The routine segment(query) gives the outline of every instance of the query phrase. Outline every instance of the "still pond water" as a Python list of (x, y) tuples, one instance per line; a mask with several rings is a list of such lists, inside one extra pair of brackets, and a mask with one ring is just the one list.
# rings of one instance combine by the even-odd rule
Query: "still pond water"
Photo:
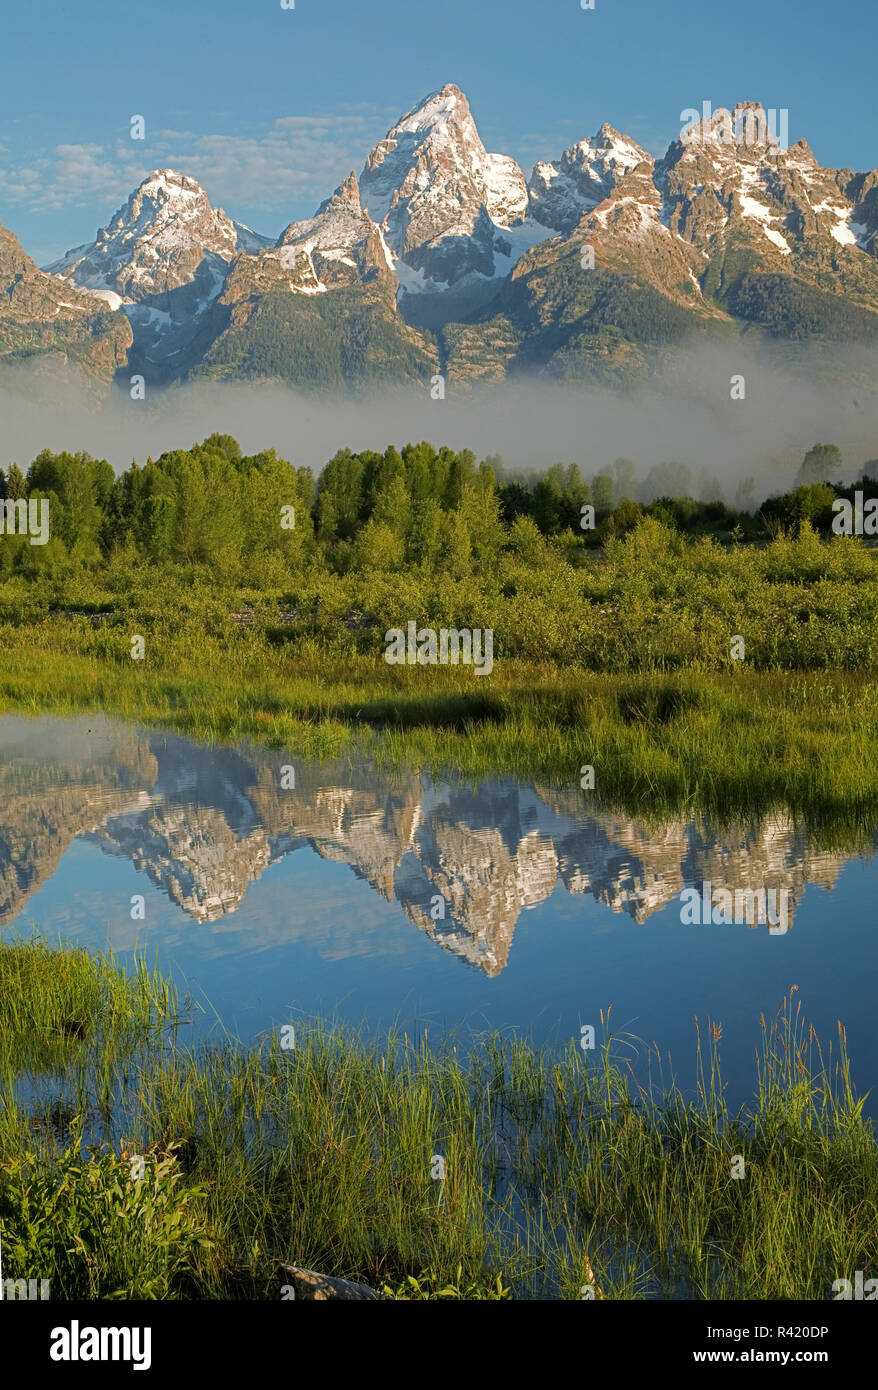
[[(752, 1094), (760, 1014), (774, 1015), (791, 986), (825, 1044), (844, 1021), (859, 1094), (878, 1083), (876, 856), (830, 852), (779, 816), (720, 835), (703, 823), (667, 820), (658, 826), (590, 812), (576, 781), (562, 792), (500, 776), (477, 787), (345, 762), (314, 764), (259, 747), (219, 748), (102, 719), (0, 718), (0, 922), (5, 940), (39, 931), (96, 950), (112, 948), (125, 963), (136, 948), (176, 978), (200, 1006), (198, 1032), (254, 1038), (279, 1025), (322, 1015), (378, 1032), (392, 1025), (438, 1039), (452, 1030), (464, 1049), (474, 1034), (496, 1028), (552, 1047), (565, 1045), (611, 1006), (613, 1029), (658, 1044), (684, 1090), (694, 1086), (695, 1020), (721, 1022), (723, 1070), (733, 1104)], [(790, 929), (771, 933), (765, 924), (691, 925), (681, 922), (681, 891), (708, 881), (716, 888), (786, 890)]]

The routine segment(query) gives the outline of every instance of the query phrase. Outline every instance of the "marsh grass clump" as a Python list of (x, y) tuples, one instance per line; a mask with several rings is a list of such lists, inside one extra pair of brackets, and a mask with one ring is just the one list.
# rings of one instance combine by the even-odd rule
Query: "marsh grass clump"
[(666, 725), (685, 712), (707, 708), (708, 703), (706, 691), (693, 685), (684, 685), (666, 680), (662, 682), (638, 683), (621, 688), (618, 697), (619, 712), (625, 724), (640, 724), (646, 727), (653, 727)]
[[(278, 1298), (282, 1262), (389, 1291), (398, 1298), (524, 1298), (641, 1297), (822, 1299), (853, 1269), (878, 1274), (878, 1144), (854, 1087), (843, 1029), (824, 1055), (792, 992), (775, 1018), (762, 1026), (753, 1100), (730, 1112), (720, 1069), (721, 1027), (711, 1023), (697, 1038), (697, 1089), (690, 1097), (663, 1082), (658, 1053), (612, 1031), (607, 1015), (599, 1050), (549, 1049), (500, 1035), (472, 1039), (466, 1050), (391, 1034), (377, 1038), (326, 1024), (297, 1025), (295, 1049), (285, 1052), (275, 1035), (253, 1046), (205, 1043), (183, 1048), (171, 1033), (155, 1032), (128, 1053), (108, 1030), (93, 1051), (71, 1043), (52, 1075), (64, 1125), (34, 1127), (40, 1106), (4, 1097), (0, 1138), (0, 1224), (8, 1276), (53, 1279), (53, 1297)], [(18, 999), (0, 995), (0, 1036), (11, 1036), (37, 1008), (22, 992), (46, 991), (47, 947), (34, 944), (0, 948), (0, 970), (20, 983)], [(161, 978), (149, 975), (140, 985), (141, 1025), (168, 1005)], [(129, 989), (108, 960), (90, 964), (103, 991)], [(91, 1114), (91, 1141), (86, 1140), (82, 1115)], [(72, 968), (57, 951), (59, 975)]]
[(0, 1075), (25, 1073), (31, 1076), (57, 1071), (87, 1052), (113, 1050), (123, 1054), (177, 1015), (180, 1004), (171, 985), (137, 957), (130, 972), (121, 972), (111, 954), (93, 956), (81, 948), (53, 947), (44, 939), (36, 937), (29, 943), (7, 943), (0, 951)]

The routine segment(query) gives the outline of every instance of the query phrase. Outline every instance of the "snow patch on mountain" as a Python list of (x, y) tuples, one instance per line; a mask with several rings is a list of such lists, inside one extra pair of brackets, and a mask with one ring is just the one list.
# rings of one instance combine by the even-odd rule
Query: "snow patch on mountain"
[(839, 204), (825, 199), (818, 204), (811, 203), (814, 213), (828, 213), (835, 219), (834, 223), (829, 229), (829, 233), (841, 246), (853, 246), (864, 248), (866, 242), (869, 238), (868, 229), (863, 225), (851, 221), (852, 209), (847, 205)]
[(761, 225), (764, 235), (785, 255), (791, 255), (791, 249), (789, 244), (782, 234), (770, 225), (781, 220), (779, 216), (772, 214), (769, 207), (752, 196), (751, 192), (745, 191), (760, 185), (760, 171), (753, 165), (741, 165), (740, 170), (741, 191), (737, 194), (743, 216), (758, 221)]
[(237, 243), (237, 251), (249, 254), (256, 254), (260, 251), (275, 244), (273, 239), (259, 234), (245, 224), (233, 220), (232, 225), (236, 235)]
[(83, 292), (88, 294), (92, 297), (106, 302), (111, 309), (116, 310), (123, 308), (126, 302), (115, 292), (110, 290), (96, 289), (88, 289)]
[(537, 245), (552, 238), (546, 235), (547, 230), (545, 226), (532, 217), (527, 217), (510, 227), (502, 229), (495, 238), (494, 245), (495, 254), (498, 264), (495, 274), (506, 274), (513, 265), (527, 252)]
[(485, 209), (496, 225), (506, 227), (524, 217), (528, 208), (528, 192), (523, 173), (513, 158), (504, 155), (488, 154), (483, 170), (485, 190)]
[(387, 266), (392, 272), (396, 272), (396, 267), (392, 253), (388, 245), (382, 228), (379, 226), (377, 230), (383, 255), (384, 255)]
[(404, 261), (397, 258), (393, 263), (393, 267), (398, 279), (400, 288), (400, 294), (406, 293), (414, 295), (440, 293), (448, 288), (447, 282), (437, 282), (429, 279), (422, 270), (410, 266)]

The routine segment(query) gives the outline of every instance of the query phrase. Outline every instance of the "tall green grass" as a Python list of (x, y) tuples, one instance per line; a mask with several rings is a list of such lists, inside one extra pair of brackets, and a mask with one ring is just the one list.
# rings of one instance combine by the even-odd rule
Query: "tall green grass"
[[(827, 1298), (834, 1280), (878, 1269), (878, 1145), (852, 1081), (843, 1030), (824, 1055), (791, 993), (776, 1017), (763, 1025), (753, 1100), (735, 1113), (725, 1103), (718, 1028), (697, 1039), (699, 1085), (693, 1098), (666, 1084), (652, 1047), (633, 1068), (629, 1039), (614, 1036), (608, 1017), (598, 1052), (540, 1050), (523, 1040), (486, 1036), (466, 1051), (393, 1035), (376, 1039), (319, 1024), (297, 1029), (295, 1049), (284, 1051), (276, 1035), (249, 1049), (233, 1043), (186, 1049), (157, 1037), (133, 1059), (103, 1058), (114, 1079), (112, 1108), (100, 1110), (107, 1147), (84, 1151), (80, 1117), (70, 1119), (63, 1136), (50, 1127), (29, 1135), (20, 1124), (0, 1125), (0, 1208), (6, 1277), (51, 1278), (53, 1297), (278, 1298), (282, 1261), (392, 1289), (404, 1296), (498, 1297), (508, 1287), (516, 1298)], [(82, 1097), (91, 1084), (84, 1059), (73, 1050), (56, 1077), (62, 1093)], [(132, 1177), (132, 1155), (143, 1160), (144, 1177)]]
[(54, 1072), (80, 1056), (125, 1056), (178, 1015), (180, 1004), (172, 985), (138, 956), (128, 972), (121, 971), (111, 953), (92, 956), (86, 950), (62, 947), (52, 948), (44, 938), (36, 937), (29, 942), (4, 944), (0, 950), (0, 1073), (5, 1077), (25, 1073), (31, 1077)]

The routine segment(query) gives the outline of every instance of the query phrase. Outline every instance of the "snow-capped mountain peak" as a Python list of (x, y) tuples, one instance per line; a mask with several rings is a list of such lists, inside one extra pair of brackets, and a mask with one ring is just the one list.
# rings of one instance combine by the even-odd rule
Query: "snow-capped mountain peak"
[(206, 255), (212, 255), (227, 263), (240, 251), (271, 243), (227, 217), (223, 211), (212, 206), (205, 190), (196, 180), (173, 169), (152, 170), (105, 227), (99, 229), (94, 242), (74, 249), (46, 270), (104, 299), (133, 303), (191, 282)]
[(402, 117), (390, 134), (396, 138), (405, 133), (419, 135), (446, 125), (450, 120), (471, 118), (466, 98), (460, 89), (452, 82), (423, 100)]
[(534, 167), (528, 187), (530, 215), (545, 226), (562, 231), (569, 231), (576, 226), (583, 212), (591, 210), (609, 196), (624, 178), (643, 164), (651, 172), (654, 162), (648, 152), (604, 122), (595, 136), (581, 140), (565, 151), (559, 160), (538, 162)]
[(203, 189), (195, 180), (173, 169), (160, 169), (152, 172), (137, 190), (142, 199), (153, 198), (158, 202), (170, 202), (176, 200), (190, 201), (203, 196)]
[(479, 135), (466, 97), (455, 84), (448, 84), (406, 113), (369, 155), (359, 182), (363, 207), (381, 228), (395, 256), (426, 283), (453, 285), (476, 274), (489, 278), (495, 274), (495, 228), (509, 228), (526, 216), (527, 188), (523, 172), (511, 157), (488, 153)]

